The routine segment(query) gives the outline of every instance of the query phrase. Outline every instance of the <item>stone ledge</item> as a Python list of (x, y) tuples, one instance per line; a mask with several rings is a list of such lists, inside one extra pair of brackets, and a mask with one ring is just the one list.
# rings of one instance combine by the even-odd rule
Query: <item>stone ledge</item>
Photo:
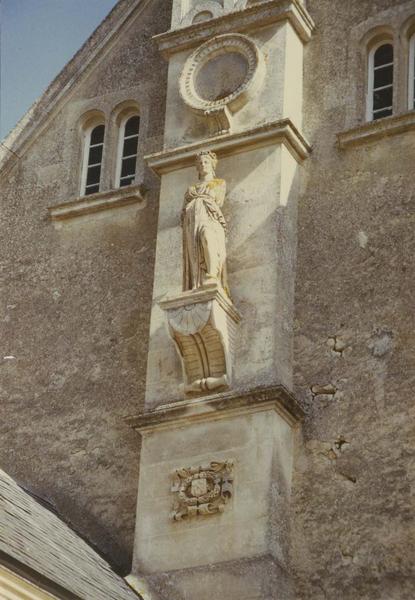
[(214, 36), (237, 31), (241, 33), (254, 28), (263, 27), (271, 23), (288, 20), (304, 43), (309, 41), (315, 26), (311, 17), (303, 5), (297, 0), (264, 0), (263, 2), (250, 6), (246, 9), (233, 12), (199, 23), (166, 32), (153, 37), (163, 55), (167, 57), (174, 53), (197, 45)]
[(194, 157), (200, 150), (209, 149), (215, 151), (220, 158), (229, 155), (248, 151), (256, 147), (266, 146), (278, 142), (283, 143), (299, 162), (307, 158), (311, 150), (311, 146), (289, 119), (282, 119), (246, 131), (216, 136), (191, 144), (172, 149), (166, 149), (158, 153), (151, 154), (145, 157), (148, 164), (156, 173), (162, 174), (194, 165)]
[(341, 150), (352, 146), (368, 143), (386, 137), (406, 132), (415, 129), (415, 111), (411, 111), (406, 113), (385, 118), (369, 122), (355, 128), (337, 134), (338, 145)]
[(66, 202), (48, 208), (49, 216), (52, 221), (59, 221), (82, 216), (88, 214), (95, 213), (111, 209), (118, 208), (133, 204), (139, 204), (144, 202), (146, 190), (142, 184), (101, 192), (87, 196), (83, 196), (71, 201)]
[(127, 424), (138, 431), (143, 435), (159, 430), (181, 427), (198, 422), (214, 421), (243, 414), (273, 410), (279, 414), (293, 427), (299, 424), (304, 416), (304, 412), (292, 394), (282, 386), (277, 386), (266, 388), (257, 388), (251, 391), (241, 392), (232, 391), (196, 399), (179, 401), (174, 403), (161, 405), (152, 410), (141, 413), (135, 416), (129, 416), (124, 419)]

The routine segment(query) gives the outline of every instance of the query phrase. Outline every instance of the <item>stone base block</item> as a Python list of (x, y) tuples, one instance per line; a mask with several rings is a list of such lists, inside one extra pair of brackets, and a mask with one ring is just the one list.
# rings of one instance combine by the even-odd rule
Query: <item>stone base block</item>
[(182, 600), (186, 599), (209, 600), (292, 600), (293, 594), (290, 574), (285, 570), (270, 556), (263, 556), (252, 559), (233, 561), (227, 563), (215, 564), (202, 567), (159, 573), (144, 578), (148, 592), (145, 596), (145, 600)]
[(236, 397), (227, 395), (167, 405), (131, 420), (143, 436), (140, 471), (133, 574), (144, 577), (162, 594), (159, 598), (195, 598), (286, 599), (289, 588), (288, 566), (289, 508), (293, 456), (294, 430), (302, 414), (292, 397), (283, 388), (272, 388)]

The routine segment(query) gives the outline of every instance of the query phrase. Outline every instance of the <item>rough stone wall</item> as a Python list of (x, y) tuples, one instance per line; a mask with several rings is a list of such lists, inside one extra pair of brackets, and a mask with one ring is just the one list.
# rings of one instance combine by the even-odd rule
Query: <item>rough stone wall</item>
[(1, 380), (0, 461), (2, 468), (28, 489), (48, 502), (114, 564), (128, 573), (133, 543), (139, 451), (139, 437), (123, 423), (123, 417), (136, 412), (143, 398), (158, 204), (158, 179), (140, 165), (139, 170), (149, 191), (144, 205), (71, 221), (58, 231), (47, 219), (47, 207), (73, 198), (78, 193), (80, 148), (78, 114), (97, 103), (109, 110), (120, 101), (130, 97), (139, 101), (142, 115), (141, 154), (161, 144), (164, 120), (166, 64), (151, 41), (152, 36), (170, 28), (170, 2), (153, 0), (112, 44), (111, 48), (78, 83), (67, 101), (31, 147), (1, 183), (0, 227), (2, 232), (1, 251)]
[[(348, 81), (349, 58), (357, 50), (350, 46), (348, 31), (380, 11), (398, 9), (409, 2), (386, 0), (308, 0), (308, 8), (318, 26), (305, 55), (305, 133), (315, 149), (304, 165), (302, 194), (299, 207), (296, 295), (296, 395), (308, 411), (295, 464), (292, 535), (298, 599), (387, 600), (412, 598), (415, 585), (413, 519), (414, 451), (413, 444), (414, 326), (413, 143), (413, 134), (407, 133), (351, 149), (337, 150), (335, 134), (351, 126), (346, 116), (354, 112)], [(152, 0), (152, 4), (88, 77), (1, 186), (1, 343), (5, 358), (1, 365), (0, 461), (3, 468), (24, 485), (47, 500), (108, 557), (128, 571), (133, 535), (138, 463), (138, 438), (123, 424), (122, 416), (136, 412), (144, 391), (149, 311), (151, 298), (158, 195), (157, 180), (143, 169), (150, 192), (144, 209), (123, 210), (100, 219), (83, 219), (57, 231), (46, 219), (46, 207), (74, 196), (76, 159), (74, 119), (97, 95), (107, 108), (128, 97), (129, 86), (140, 90), (146, 136), (142, 152), (156, 148), (162, 134), (166, 69), (149, 37), (169, 28), (170, 1)]]
[[(296, 283), (296, 393), (307, 409), (302, 446), (296, 460), (293, 524), (293, 553), (299, 599), (386, 600), (408, 600), (414, 597), (415, 582), (414, 487), (415, 482), (414, 417), (415, 350), (414, 317), (415, 276), (413, 256), (415, 251), (413, 173), (414, 140), (413, 131), (345, 150), (337, 150), (335, 134), (351, 126), (345, 116), (354, 110), (347, 68), (357, 49), (349, 45), (349, 32), (358, 24), (390, 8), (389, 23), (393, 23), (392, 15), (411, 3), (386, 0), (309, 0), (308, 9), (318, 25), (305, 57), (305, 133), (315, 149), (304, 167), (303, 193), (299, 205), (297, 278)], [(356, 72), (354, 76), (364, 84), (364, 73)]]

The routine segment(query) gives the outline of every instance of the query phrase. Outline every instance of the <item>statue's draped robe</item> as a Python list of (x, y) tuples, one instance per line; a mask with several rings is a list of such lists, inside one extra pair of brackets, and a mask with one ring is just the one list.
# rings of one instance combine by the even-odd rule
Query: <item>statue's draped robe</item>
[[(207, 274), (207, 263), (212, 262), (217, 265), (217, 272), (209, 274), (214, 276), (226, 291), (228, 291), (226, 269), (226, 248), (225, 244), (226, 222), (221, 210), (226, 195), (226, 182), (222, 179), (214, 179), (207, 182), (201, 182), (189, 187), (185, 195), (185, 199), (182, 218), (184, 271), (183, 290), (189, 290), (201, 287)], [(210, 253), (213, 261), (209, 261), (205, 253)]]

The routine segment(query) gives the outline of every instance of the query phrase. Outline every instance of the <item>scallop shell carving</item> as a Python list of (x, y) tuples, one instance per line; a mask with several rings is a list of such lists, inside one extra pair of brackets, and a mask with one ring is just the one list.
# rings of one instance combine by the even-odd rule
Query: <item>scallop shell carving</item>
[(211, 314), (212, 302), (208, 302), (206, 303), (200, 303), (184, 306), (177, 309), (170, 309), (168, 312), (168, 318), (170, 326), (179, 333), (183, 335), (193, 335), (202, 329), (208, 322)]

